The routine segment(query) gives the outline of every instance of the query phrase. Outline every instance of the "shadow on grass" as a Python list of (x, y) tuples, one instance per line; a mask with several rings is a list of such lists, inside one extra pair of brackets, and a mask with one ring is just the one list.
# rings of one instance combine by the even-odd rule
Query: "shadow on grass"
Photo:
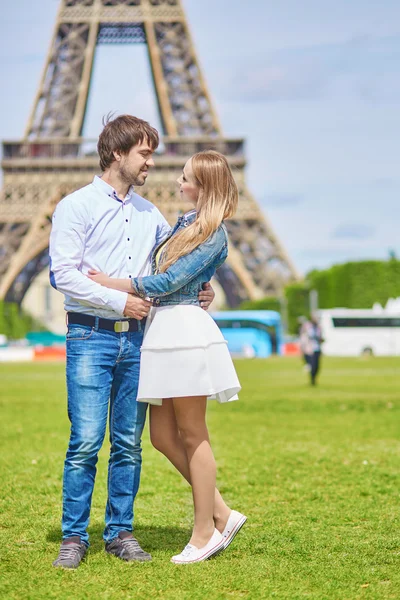
[[(191, 534), (190, 530), (177, 527), (170, 527), (143, 525), (136, 527), (134, 533), (143, 549), (150, 552), (161, 550), (173, 550), (185, 546)], [(90, 545), (90, 549), (91, 553), (104, 552), (103, 530), (104, 526), (99, 523), (89, 527)], [(61, 531), (58, 527), (53, 527), (47, 531), (46, 541), (60, 543), (62, 538)]]

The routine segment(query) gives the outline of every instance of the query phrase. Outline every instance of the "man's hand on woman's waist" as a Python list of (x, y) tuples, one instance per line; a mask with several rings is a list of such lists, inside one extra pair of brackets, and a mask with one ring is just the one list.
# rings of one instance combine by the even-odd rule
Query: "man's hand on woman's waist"
[(205, 310), (209, 310), (208, 309), (215, 297), (215, 293), (210, 283), (208, 282), (203, 284), (203, 290), (199, 292), (199, 293), (198, 297), (200, 302), (200, 306)]

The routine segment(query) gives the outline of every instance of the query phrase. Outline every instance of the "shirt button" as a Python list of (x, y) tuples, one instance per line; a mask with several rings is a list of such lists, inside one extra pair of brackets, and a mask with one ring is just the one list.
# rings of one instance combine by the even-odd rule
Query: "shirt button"
[(128, 219), (125, 219), (126, 222), (128, 222)]
[(130, 276), (129, 274), (129, 278), (132, 278), (131, 274)]
[(131, 260), (131, 257), (129, 255), (129, 260)]
[(127, 241), (130, 241), (130, 238), (127, 238)]

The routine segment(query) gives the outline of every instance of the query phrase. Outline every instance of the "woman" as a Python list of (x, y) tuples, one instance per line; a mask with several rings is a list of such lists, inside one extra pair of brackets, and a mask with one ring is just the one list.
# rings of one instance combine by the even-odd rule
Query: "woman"
[(125, 280), (113, 279), (91, 270), (90, 278), (105, 286), (133, 293), (141, 297), (153, 299), (153, 307), (147, 323), (142, 349), (138, 401), (150, 403), (150, 434), (153, 445), (164, 454), (192, 486), (194, 505), (194, 526), (189, 543), (181, 553), (171, 559), (173, 563), (184, 564), (202, 561), (226, 548), (247, 519), (237, 511), (230, 510), (215, 487), (216, 468), (205, 420), (207, 399), (215, 398), (220, 402), (236, 400), (240, 385), (225, 340), (212, 318), (199, 306), (198, 292), (226, 259), (228, 242), (227, 233), (223, 220), (234, 215), (238, 200), (238, 191), (226, 158), (216, 151), (205, 151), (194, 155), (186, 164), (178, 181), (182, 199), (190, 202), (195, 208), (179, 219), (168, 238), (154, 250), (152, 259), (153, 275)]

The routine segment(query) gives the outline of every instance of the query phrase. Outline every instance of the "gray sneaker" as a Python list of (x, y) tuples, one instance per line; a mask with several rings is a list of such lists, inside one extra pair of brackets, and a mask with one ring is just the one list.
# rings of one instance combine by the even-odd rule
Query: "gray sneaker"
[(139, 562), (149, 561), (152, 559), (151, 555), (143, 550), (136, 539), (129, 531), (120, 531), (117, 537), (106, 543), (105, 549), (108, 553), (112, 554), (125, 561), (141, 561)]
[(87, 552), (87, 547), (81, 540), (79, 536), (73, 536), (63, 541), (61, 545), (58, 557), (53, 563), (53, 567), (71, 568), (69, 569), (77, 568)]

